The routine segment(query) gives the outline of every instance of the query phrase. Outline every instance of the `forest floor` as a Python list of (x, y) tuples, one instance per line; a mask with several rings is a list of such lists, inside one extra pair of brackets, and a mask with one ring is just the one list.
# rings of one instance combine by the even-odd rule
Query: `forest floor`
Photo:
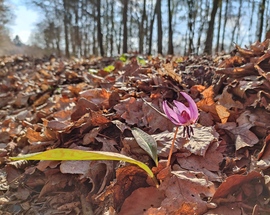
[[(0, 75), (0, 214), (37, 214), (48, 215), (57, 214), (110, 215), (117, 214), (121, 215), (214, 214), (226, 214), (235, 215), (246, 214), (259, 215), (270, 214), (270, 125), (270, 59), (269, 40), (262, 43), (256, 43), (247, 49), (238, 47), (230, 54), (213, 57), (203, 56), (175, 57), (154, 57), (134, 55), (124, 55), (113, 58), (74, 59), (66, 60), (53, 58), (35, 59), (23, 56), (1, 57)], [(10, 157), (37, 152), (47, 151), (56, 148), (64, 148), (119, 153), (142, 162), (151, 168), (160, 186), (155, 185), (144, 170), (137, 166), (121, 161), (98, 160), (68, 161), (11, 161)], [(199, 110), (199, 118), (194, 127), (194, 134), (189, 138), (183, 137), (182, 127), (178, 132), (170, 166), (165, 167), (174, 134), (175, 125), (163, 115), (162, 102), (176, 100), (187, 104), (180, 92), (185, 92), (193, 98)], [(155, 139), (157, 145), (158, 167), (147, 153), (137, 142), (132, 133), (133, 128), (139, 128)]]

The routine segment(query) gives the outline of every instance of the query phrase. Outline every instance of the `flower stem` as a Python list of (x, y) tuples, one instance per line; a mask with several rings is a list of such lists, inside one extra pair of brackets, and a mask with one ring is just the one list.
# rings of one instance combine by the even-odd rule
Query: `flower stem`
[(174, 145), (176, 138), (176, 137), (178, 130), (179, 127), (177, 125), (175, 132), (172, 143), (169, 154), (167, 163), (167, 167), (170, 165), (172, 153), (173, 151)]

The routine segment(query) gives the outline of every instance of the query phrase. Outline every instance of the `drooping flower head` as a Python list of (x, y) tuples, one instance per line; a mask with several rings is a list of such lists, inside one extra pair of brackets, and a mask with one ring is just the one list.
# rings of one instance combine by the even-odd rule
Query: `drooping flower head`
[(173, 101), (174, 105), (173, 104), (172, 108), (168, 105), (167, 101), (163, 101), (163, 109), (168, 118), (176, 125), (179, 126), (184, 126), (184, 130), (183, 135), (185, 136), (186, 131), (189, 138), (190, 137), (190, 133), (194, 134), (192, 126), (191, 125), (195, 123), (198, 117), (198, 109), (196, 104), (194, 100), (187, 94), (183, 92), (180, 93), (185, 97), (185, 98), (188, 102), (189, 106), (188, 107), (184, 105), (184, 104), (180, 102), (175, 100)]

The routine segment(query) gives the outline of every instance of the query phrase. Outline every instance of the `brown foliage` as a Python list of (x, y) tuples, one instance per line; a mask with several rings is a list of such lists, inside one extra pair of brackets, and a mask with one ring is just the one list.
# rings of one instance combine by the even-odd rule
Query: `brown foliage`
[[(213, 59), (209, 57), (185, 57), (179, 62), (177, 58), (147, 58), (146, 65), (142, 66), (134, 56), (118, 68), (109, 73), (102, 69), (110, 64), (118, 63), (118, 59), (108, 59), (74, 60), (64, 61), (59, 59), (37, 60), (24, 57), (6, 57), (1, 59), (5, 73), (1, 74), (0, 93), (0, 152), (1, 210), (9, 213), (64, 214), (105, 214), (207, 214), (224, 212), (235, 214), (243, 213), (248, 214), (268, 214), (270, 210), (268, 203), (269, 199), (269, 169), (270, 165), (269, 130), (270, 115), (269, 110), (270, 93), (269, 89), (269, 60), (268, 41), (253, 44), (249, 50), (236, 46), (236, 56)], [(43, 151), (58, 147), (90, 150), (107, 151), (121, 153), (146, 163), (153, 171), (160, 183), (159, 188), (155, 187), (144, 171), (137, 167), (120, 162), (102, 161), (60, 161), (10, 162), (8, 156)], [(167, 159), (174, 133), (172, 123), (161, 114), (163, 100), (178, 100), (182, 102), (181, 91), (189, 93), (196, 102), (200, 112), (198, 122), (194, 129), (194, 136), (188, 139), (184, 138), (181, 129), (178, 133), (173, 153), (171, 166), (167, 168), (163, 159)], [(139, 127), (157, 140), (159, 163), (157, 167), (145, 151), (137, 143), (129, 130), (134, 127)], [(97, 69), (96, 73), (89, 72), (89, 69)]]

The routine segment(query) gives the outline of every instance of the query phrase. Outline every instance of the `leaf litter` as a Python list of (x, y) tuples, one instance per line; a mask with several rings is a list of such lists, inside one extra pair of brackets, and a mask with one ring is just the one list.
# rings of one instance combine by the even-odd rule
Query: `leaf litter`
[[(0, 77), (0, 202), (0, 210), (7, 214), (162, 214), (269, 214), (270, 188), (270, 170), (269, 126), (270, 122), (269, 103), (270, 99), (269, 68), (269, 39), (261, 43), (257, 42), (245, 49), (236, 45), (234, 54), (209, 57), (190, 56), (181, 58), (151, 57), (144, 56), (144, 63), (135, 56), (130, 55), (123, 63), (119, 57), (63, 60), (54, 58), (37, 60), (22, 56), (12, 56), (0, 58), (8, 74)], [(103, 160), (95, 161), (10, 161), (9, 157), (48, 150), (61, 148), (118, 153), (143, 162), (151, 169), (160, 183), (157, 188), (146, 172), (137, 166), (123, 162)], [(184, 102), (180, 92), (188, 93), (196, 101), (200, 114), (194, 129), (194, 136), (183, 138), (181, 128), (177, 134), (173, 152), (171, 166), (165, 167), (174, 133), (173, 124), (163, 115), (162, 104), (163, 100)], [(23, 69), (19, 69), (16, 65), (19, 61)]]

